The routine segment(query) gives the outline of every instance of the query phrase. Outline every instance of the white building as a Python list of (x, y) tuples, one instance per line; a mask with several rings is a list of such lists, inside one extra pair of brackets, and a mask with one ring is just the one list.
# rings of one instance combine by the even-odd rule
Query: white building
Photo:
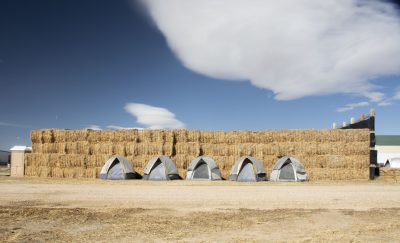
[(376, 138), (376, 144), (375, 149), (377, 150), (378, 156), (378, 163), (382, 165), (384, 165), (388, 162), (394, 164), (392, 165), (399, 164), (395, 161), (400, 161), (400, 135), (377, 135)]

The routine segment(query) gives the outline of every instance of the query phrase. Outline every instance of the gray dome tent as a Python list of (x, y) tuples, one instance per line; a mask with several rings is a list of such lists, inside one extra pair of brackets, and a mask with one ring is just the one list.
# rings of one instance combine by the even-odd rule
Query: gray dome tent
[(143, 180), (172, 180), (181, 179), (181, 178), (178, 173), (178, 171), (175, 164), (174, 163), (169, 157), (165, 156), (159, 156), (153, 158), (149, 160), (144, 170)]
[(394, 168), (400, 168), (400, 158), (399, 158), (395, 157), (397, 158), (392, 158), (388, 159), (386, 163), (385, 162), (385, 167)]
[(284, 156), (277, 161), (272, 170), (270, 179), (273, 181), (306, 181), (308, 177), (304, 167), (300, 162), (300, 161), (293, 157), (289, 156)]
[(220, 180), (222, 179), (220, 171), (218, 166), (215, 161), (211, 158), (204, 156), (200, 156), (191, 161), (191, 162), (187, 170), (186, 175), (186, 179), (189, 180)]
[(101, 171), (100, 176), (101, 179), (118, 180), (134, 179), (140, 177), (134, 170), (132, 164), (127, 158), (120, 156), (114, 156), (109, 159), (106, 162)]
[(261, 162), (254, 158), (249, 156), (245, 156), (237, 160), (232, 168), (231, 173), (229, 180), (234, 181), (248, 181), (246, 182), (254, 181), (252, 182), (261, 181), (265, 181), (266, 179), (266, 173), (264, 168)]

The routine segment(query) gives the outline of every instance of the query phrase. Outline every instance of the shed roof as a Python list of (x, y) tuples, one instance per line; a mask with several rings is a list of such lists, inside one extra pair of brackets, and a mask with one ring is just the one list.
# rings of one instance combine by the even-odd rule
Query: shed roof
[(376, 135), (376, 145), (381, 146), (400, 146), (400, 135)]

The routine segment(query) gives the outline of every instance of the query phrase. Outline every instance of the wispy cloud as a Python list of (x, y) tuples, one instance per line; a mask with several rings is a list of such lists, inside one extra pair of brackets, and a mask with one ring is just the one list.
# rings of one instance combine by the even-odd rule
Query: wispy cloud
[(385, 100), (380, 102), (379, 101), (378, 106), (384, 107), (385, 106), (389, 106), (393, 104), (394, 103), (390, 100)]
[(394, 94), (392, 95), (394, 96), (381, 100), (378, 104), (378, 106), (389, 106), (396, 102), (400, 100), (400, 87), (397, 87)]
[(150, 105), (135, 103), (129, 103), (125, 105), (125, 110), (137, 119), (137, 123), (141, 124), (147, 128), (154, 129), (173, 129), (184, 128), (185, 124), (177, 119), (174, 113), (165, 108), (152, 106)]
[(369, 106), (369, 102), (359, 102), (357, 103), (353, 103), (347, 104), (343, 107), (338, 108), (336, 111), (339, 112), (345, 112), (353, 110), (358, 107), (362, 107)]
[(0, 121), (0, 126), (10, 127), (25, 128), (29, 128), (30, 126), (18, 124), (3, 122)]
[(399, 86), (396, 90), (396, 92), (392, 98), (392, 100), (396, 100), (396, 101), (400, 100), (400, 88)]
[(372, 102), (380, 102), (384, 100), (384, 94), (377, 91), (377, 86), (371, 83), (371, 79), (389, 75), (400, 75), (400, 22), (397, 10), (389, 1), (363, 1), (343, 0), (331, 1), (309, 0), (285, 0), (275, 1), (255, 0), (251, 1), (245, 0), (142, 0), (154, 22), (166, 38), (170, 47), (186, 67), (201, 74), (215, 78), (231, 80), (248, 80), (255, 86), (273, 91), (277, 100), (288, 100), (313, 95), (321, 95), (337, 93), (354, 94), (364, 96)]

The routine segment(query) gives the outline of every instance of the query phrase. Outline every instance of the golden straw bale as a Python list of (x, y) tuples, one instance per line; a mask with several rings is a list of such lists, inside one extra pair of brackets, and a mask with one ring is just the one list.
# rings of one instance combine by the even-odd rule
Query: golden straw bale
[(53, 131), (52, 129), (45, 129), (47, 130), (42, 130), (42, 142), (45, 143), (52, 143), (54, 142), (54, 138)]
[(178, 173), (180, 177), (184, 180), (186, 179), (186, 172), (187, 170), (183, 168), (178, 168)]
[(350, 144), (348, 143), (344, 143), (337, 149), (339, 150), (338, 153), (341, 154), (347, 155), (356, 154), (364, 154), (369, 153), (370, 147), (370, 146), (369, 142), (354, 142)]
[(32, 152), (35, 153), (47, 153), (45, 154), (54, 153), (65, 153), (65, 143), (35, 143), (33, 144), (32, 145)]
[(84, 168), (80, 168), (76, 167), (74, 168), (64, 168), (62, 171), (62, 177), (65, 178), (87, 178), (86, 171), (88, 170)]
[(115, 143), (114, 146), (114, 152), (116, 155), (125, 156), (127, 155), (126, 151), (125, 147), (126, 149), (126, 144), (124, 143)]
[(279, 158), (275, 156), (265, 156), (262, 158), (258, 158), (262, 163), (266, 171), (268, 178), (270, 174), (274, 165), (275, 165)]
[(138, 143), (134, 142), (128, 142), (126, 143), (125, 144), (125, 151), (127, 156), (132, 156), (132, 155), (134, 156), (139, 154), (138, 149)]
[(130, 160), (135, 170), (135, 171), (140, 172), (146, 165), (149, 160), (153, 157), (155, 157), (152, 155), (141, 155), (137, 156), (127, 156), (127, 159)]
[(99, 143), (108, 142), (112, 142), (113, 136), (113, 132), (115, 131), (109, 130), (87, 130), (88, 135), (87, 136), (87, 141), (91, 143)]
[(197, 142), (181, 142), (175, 144), (175, 148), (176, 154), (186, 154), (195, 156), (199, 156), (200, 154), (200, 144)]
[(43, 144), (41, 143), (33, 143), (32, 146), (32, 152), (35, 153), (43, 153)]
[(57, 142), (71, 142), (86, 141), (88, 136), (89, 130), (84, 129), (80, 130), (72, 130), (60, 129), (56, 129), (54, 130), (53, 131), (54, 137), (54, 141)]
[(107, 131), (109, 138), (108, 142), (109, 141), (117, 143), (122, 142), (139, 142), (141, 134), (141, 130), (135, 129), (125, 129), (121, 130), (111, 130)]
[(108, 159), (109, 159), (113, 156), (105, 155), (90, 155), (89, 157), (88, 155), (86, 162), (87, 162), (86, 165), (87, 168), (93, 168), (100, 167), (104, 166), (104, 165)]
[(271, 143), (269, 143), (262, 146), (263, 154), (266, 155), (280, 155), (279, 143), (275, 142)]
[(230, 146), (225, 144), (201, 144), (200, 147), (201, 151), (205, 154), (218, 156), (222, 155), (221, 156), (225, 155), (226, 156), (231, 154), (228, 152), (232, 152), (229, 150)]
[(188, 135), (187, 137), (188, 130), (184, 129), (179, 129), (181, 130), (174, 130), (173, 133), (174, 138), (174, 142), (181, 143), (188, 142), (188, 137), (187, 139)]
[(220, 170), (221, 174), (224, 178), (228, 178), (230, 174), (232, 168), (236, 160), (240, 158), (236, 156), (209, 156), (215, 160)]
[(88, 156), (86, 155), (66, 154), (50, 154), (49, 160), (52, 168), (53, 167), (69, 168), (72, 167), (86, 167), (88, 158)]
[(24, 171), (24, 175), (27, 176), (34, 177), (38, 176), (37, 173), (36, 166), (25, 166)]
[(194, 130), (188, 130), (187, 136), (188, 142), (199, 142), (200, 140), (201, 135), (202, 137), (201, 133), (204, 131)]
[(139, 155), (162, 155), (163, 153), (163, 145), (162, 143), (152, 142), (146, 142), (148, 143), (142, 142), (137, 145), (137, 150)]
[(234, 155), (238, 157), (245, 156), (255, 156), (256, 150), (256, 144), (250, 143), (238, 143), (240, 144), (236, 144), (232, 147), (230, 151), (234, 151), (235, 152), (231, 155)]
[(178, 154), (171, 158), (174, 162), (179, 170), (179, 168), (181, 168), (185, 170), (186, 170), (188, 166), (193, 159), (197, 157), (197, 156), (194, 155)]
[(52, 177), (51, 168), (46, 166), (41, 166), (34, 168), (35, 172), (35, 175), (41, 177)]
[(163, 139), (165, 143), (174, 143), (174, 134), (173, 130), (165, 130), (164, 129), (163, 134), (164, 139)]
[(379, 180), (385, 181), (389, 181), (396, 182), (400, 181), (400, 169), (398, 168), (386, 168), (382, 167), (381, 169), (380, 167), (380, 173)]
[(111, 155), (115, 153), (114, 146), (115, 145), (111, 142), (101, 142), (97, 143), (90, 143), (89, 146), (89, 154), (93, 155), (100, 154), (106, 154)]
[(340, 169), (320, 168), (314, 168), (310, 169), (306, 169), (307, 172), (310, 180), (312, 181), (321, 180), (368, 180), (369, 178), (369, 171), (364, 169)]
[(173, 131), (167, 130), (159, 130), (161, 129), (155, 130), (151, 130), (145, 129), (147, 130), (138, 130), (138, 138), (137, 142), (140, 143), (158, 143), (173, 142), (174, 136)]
[(150, 130), (146, 129), (144, 130), (139, 130), (138, 132), (139, 138), (138, 142), (143, 143), (155, 143), (153, 142), (161, 143), (165, 141), (165, 139), (164, 130)]
[(32, 130), (30, 133), (30, 137), (32, 144), (39, 143), (43, 143), (42, 136), (42, 131), (40, 130)]
[(98, 178), (100, 173), (96, 172), (98, 171), (97, 168), (88, 168), (90, 169), (86, 169), (84, 172), (84, 177), (87, 178)]
[(184, 129), (179, 129), (181, 130), (175, 130), (173, 131), (174, 135), (174, 138), (177, 143), (182, 142), (199, 142), (200, 135), (201, 131), (197, 131)]
[(110, 140), (110, 141), (114, 143), (123, 142), (127, 141), (128, 137), (127, 139), (127, 134), (126, 130), (114, 130), (112, 133)]
[(167, 142), (169, 143), (165, 143), (163, 144), (162, 155), (164, 155), (170, 157), (174, 154), (174, 144), (171, 142)]
[(34, 153), (30, 153), (25, 155), (25, 160), (24, 162), (25, 166), (50, 166), (49, 158), (50, 154)]
[(52, 177), (59, 178), (64, 178), (64, 173), (63, 173), (65, 168), (54, 167), (50, 169), (52, 170), (51, 171)]
[(34, 160), (33, 156), (34, 158), (34, 156), (31, 155), (34, 153), (26, 153), (24, 156), (24, 165), (25, 167), (30, 166), (31, 166)]
[[(197, 140), (201, 143), (215, 143), (215, 141), (214, 137), (215, 133), (211, 131), (202, 131), (199, 133), (195, 133), (197, 132), (193, 130), (189, 130), (188, 135), (190, 141), (196, 140), (198, 136), (199, 139)], [(196, 135), (199, 134), (199, 136)]]
[(77, 146), (76, 147), (76, 154), (80, 154), (89, 155), (90, 153), (90, 147), (88, 142), (87, 141), (83, 141), (81, 142), (76, 142)]
[(226, 133), (228, 132), (222, 131), (214, 131), (213, 142), (217, 144), (222, 144), (226, 143)]

